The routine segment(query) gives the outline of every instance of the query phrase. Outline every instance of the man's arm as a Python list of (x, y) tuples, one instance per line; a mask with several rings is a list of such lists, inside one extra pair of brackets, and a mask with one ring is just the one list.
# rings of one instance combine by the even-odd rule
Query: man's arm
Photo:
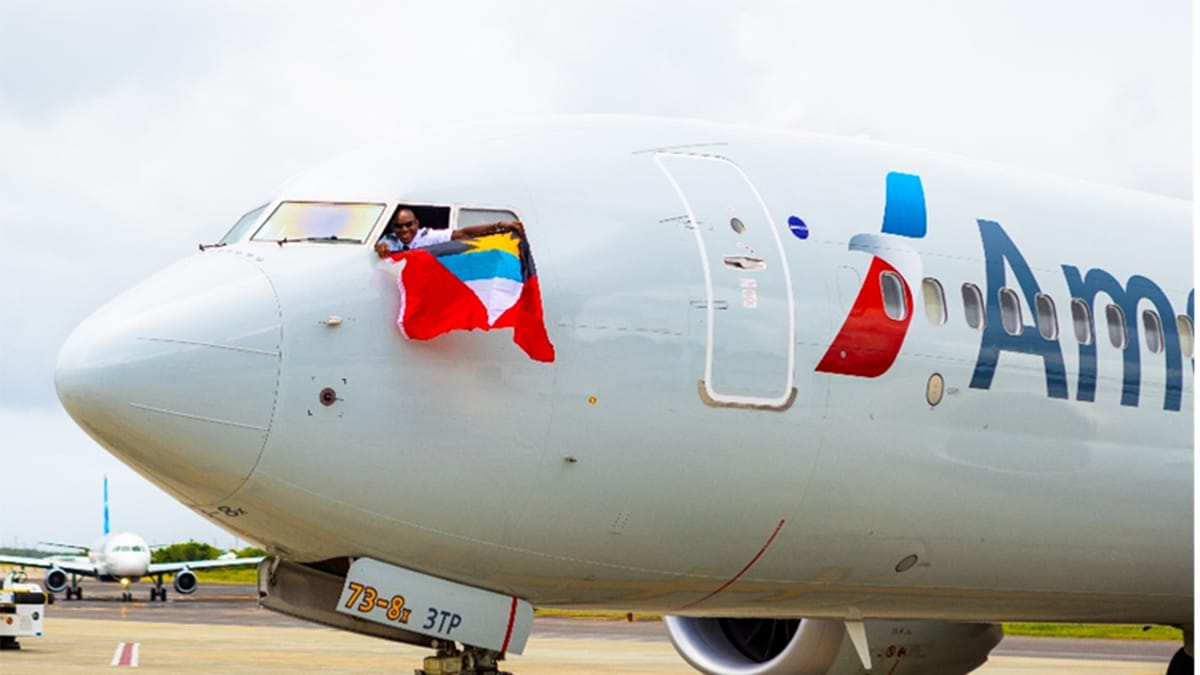
[(523, 224), (517, 220), (512, 221), (502, 221), (494, 223), (471, 226), (452, 231), (450, 239), (455, 240), (467, 237), (472, 237), (491, 233), (495, 233), (507, 231), (514, 231), (524, 236)]

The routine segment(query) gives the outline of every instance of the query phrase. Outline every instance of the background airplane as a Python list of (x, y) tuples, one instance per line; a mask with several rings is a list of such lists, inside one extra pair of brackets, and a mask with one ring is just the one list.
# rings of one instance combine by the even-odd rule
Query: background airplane
[[(333, 626), (433, 648), (426, 670), (479, 672), (524, 647), (535, 607), (663, 613), (679, 654), (712, 675), (969, 671), (985, 661), (1004, 621), (1140, 623), (1178, 626), (1186, 642), (1170, 672), (1190, 670), (1193, 620), (1193, 317), (1190, 203), (862, 141), (667, 120), (592, 117), (510, 122), (434, 130), (344, 156), (290, 182), (268, 203), (246, 214), (224, 240), (131, 288), (80, 325), (61, 349), (55, 382), (64, 408), (97, 442), (195, 511), (271, 551), (258, 570), (262, 605)], [(523, 220), (536, 267), (498, 262), (495, 274), (521, 286), (514, 331), (457, 331), (424, 341), (413, 318), (430, 308), (410, 284), (415, 270), (436, 281), (437, 302), (472, 298), (487, 266), (434, 261), (427, 250), (380, 261), (372, 248), (402, 205), (432, 228)], [(472, 328), (500, 326), (510, 314), (490, 306), (463, 314)], [(438, 253), (466, 256), (504, 252), (498, 243)]]
[(123, 601), (132, 601), (129, 585), (145, 577), (153, 579), (155, 585), (150, 590), (150, 600), (166, 601), (167, 590), (163, 583), (165, 576), (173, 575), (173, 586), (178, 593), (188, 595), (195, 592), (198, 582), (193, 570), (251, 565), (262, 561), (262, 557), (231, 558), (224, 556), (218, 559), (180, 562), (155, 563), (151, 561), (151, 548), (141, 536), (130, 532), (110, 532), (107, 476), (104, 480), (104, 535), (91, 547), (54, 543), (50, 545), (77, 549), (87, 556), (49, 556), (42, 558), (0, 555), (0, 563), (25, 567), (45, 568), (44, 585), (47, 591), (54, 593), (65, 592), (65, 599), (82, 599), (82, 590), (78, 583), (80, 577), (93, 577), (100, 581), (121, 584)]

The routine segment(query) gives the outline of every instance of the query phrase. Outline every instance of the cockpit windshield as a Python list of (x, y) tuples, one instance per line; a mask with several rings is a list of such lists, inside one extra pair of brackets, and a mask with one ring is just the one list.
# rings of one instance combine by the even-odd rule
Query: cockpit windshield
[(262, 212), (269, 204), (263, 204), (240, 217), (233, 227), (221, 240), (219, 244), (226, 245), (235, 243), (239, 241), (245, 236), (246, 232), (257, 220)]
[(251, 239), (258, 241), (343, 243), (358, 244), (364, 241), (385, 209), (385, 203), (339, 203), (285, 202), (280, 204)]

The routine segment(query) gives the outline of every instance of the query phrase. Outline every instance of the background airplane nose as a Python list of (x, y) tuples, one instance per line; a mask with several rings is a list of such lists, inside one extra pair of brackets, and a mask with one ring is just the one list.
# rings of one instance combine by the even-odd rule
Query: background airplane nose
[(177, 263), (121, 295), (80, 324), (61, 347), (56, 370), (56, 391), (65, 409), (90, 436), (123, 461), (183, 501), (193, 505), (215, 505), (238, 489), (253, 471), (267, 438), (272, 418), (280, 366), (281, 324), (278, 300), (266, 275), (252, 262), (232, 253), (203, 253)]

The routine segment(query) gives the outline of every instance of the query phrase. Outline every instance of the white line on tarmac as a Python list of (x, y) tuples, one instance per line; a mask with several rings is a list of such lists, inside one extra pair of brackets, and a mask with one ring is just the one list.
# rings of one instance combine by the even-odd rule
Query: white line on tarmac
[(117, 644), (110, 666), (123, 666), (138, 667), (138, 655), (140, 643), (130, 643), (122, 642)]

